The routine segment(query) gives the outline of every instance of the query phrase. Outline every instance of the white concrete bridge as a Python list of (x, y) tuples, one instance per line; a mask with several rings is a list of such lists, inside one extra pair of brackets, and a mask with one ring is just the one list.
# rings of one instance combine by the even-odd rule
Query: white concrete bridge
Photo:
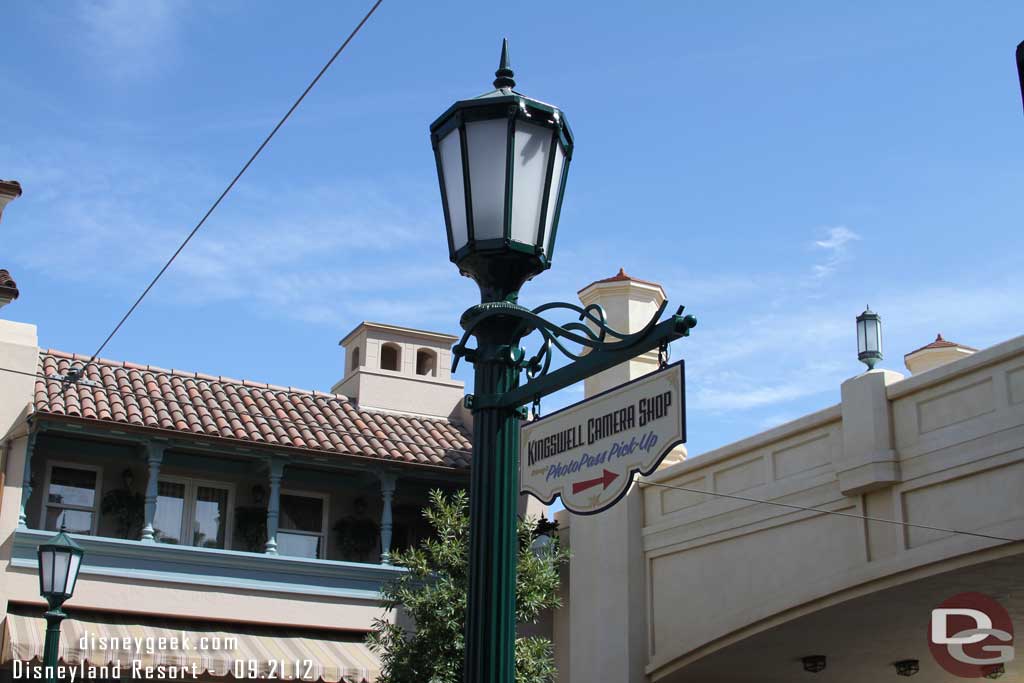
[[(840, 404), (712, 452), (666, 467), (639, 484), (617, 508), (592, 518), (560, 516), (574, 555), (566, 581), (567, 607), (554, 617), (556, 652), (562, 681), (698, 682), (873, 681), (896, 676), (893, 662), (917, 658), (924, 681), (959, 681), (939, 668), (929, 652), (927, 637), (931, 609), (958, 592), (975, 591), (990, 595), (1008, 609), (1019, 630), (1024, 627), (1024, 544), (912, 526), (942, 527), (1009, 539), (1024, 539), (1024, 337), (1019, 337), (912, 377), (879, 369), (844, 382)], [(906, 523), (901, 525), (749, 502), (695, 491), (732, 495)], [(804, 673), (801, 657), (821, 654), (827, 656), (827, 668), (819, 674)], [(1024, 681), (1021, 662), (1007, 664), (1003, 681)]]

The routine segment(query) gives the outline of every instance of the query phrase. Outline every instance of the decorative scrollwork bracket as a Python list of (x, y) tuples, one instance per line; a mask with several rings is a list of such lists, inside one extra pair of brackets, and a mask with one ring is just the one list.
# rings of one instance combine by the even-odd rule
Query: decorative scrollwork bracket
[[(505, 320), (517, 321), (516, 338), (522, 338), (535, 331), (541, 335), (541, 341), (536, 353), (530, 355), (521, 349), (509, 349), (506, 361), (527, 374), (528, 382), (502, 395), (474, 396), (473, 409), (492, 408), (518, 408), (616, 365), (654, 349), (659, 349), (659, 365), (666, 363), (668, 343), (687, 335), (698, 322), (693, 315), (683, 315), (684, 307), (680, 306), (675, 314), (658, 322), (668, 303), (664, 301), (645, 326), (635, 333), (618, 332), (608, 324), (603, 307), (593, 304), (585, 307), (563, 302), (547, 303), (531, 310), (509, 302), (475, 305), (464, 313), (461, 322), (465, 332), (459, 343), (454, 346), (452, 370), (456, 369), (461, 358), (474, 363), (478, 358), (478, 350), (467, 346), (468, 339), (484, 324), (500, 316)], [(540, 315), (555, 310), (569, 310), (577, 316), (576, 320), (558, 325)], [(572, 362), (552, 370), (552, 361), (556, 351)], [(579, 345), (579, 351), (570, 348), (570, 344)]]

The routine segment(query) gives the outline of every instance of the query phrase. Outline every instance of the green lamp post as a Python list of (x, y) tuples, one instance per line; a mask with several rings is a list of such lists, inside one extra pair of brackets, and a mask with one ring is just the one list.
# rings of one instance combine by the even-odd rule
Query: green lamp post
[[(456, 102), (430, 126), (442, 198), (450, 257), (462, 274), (477, 281), (482, 301), (463, 315), (462, 324), (469, 332), (468, 321), (486, 318), (471, 328), (479, 346), (465, 357), (475, 365), (474, 396), (502, 396), (517, 388), (519, 381), (520, 341), (525, 332), (521, 319), (515, 316), (519, 289), (526, 281), (550, 267), (566, 178), (573, 148), (573, 135), (560, 109), (513, 91), (515, 85), (505, 40), (493, 90), (475, 98)], [(518, 413), (514, 405), (474, 405), (473, 461), (470, 495), (470, 564), (464, 680), (473, 683), (510, 683), (514, 682), (515, 602), (517, 544), (516, 523), (518, 493)]]
[(59, 648), (61, 622), (68, 616), (62, 609), (63, 603), (72, 597), (81, 565), (83, 549), (71, 539), (62, 528), (60, 532), (46, 543), (39, 545), (37, 551), (39, 570), (40, 594), (48, 602), (48, 611), (44, 614), (47, 625), (44, 647), (43, 661), (46, 683), (55, 683)]
[[(460, 321), (465, 333), (452, 350), (452, 371), (462, 357), (475, 365), (474, 393), (465, 400), (474, 413), (473, 464), (471, 472), (469, 575), (464, 678), (467, 683), (513, 683), (515, 671), (516, 514), (519, 491), (519, 419), (525, 416), (524, 406), (596, 374), (654, 349), (666, 359), (669, 343), (686, 336), (698, 321), (680, 306), (673, 316), (658, 322), (668, 302), (663, 302), (644, 328), (630, 334), (611, 328), (601, 307), (550, 301), (531, 310), (518, 304), (518, 292), (525, 282), (550, 267), (574, 137), (560, 109), (516, 92), (505, 41), (492, 92), (454, 104), (430, 126), (443, 205), (450, 259), (479, 286), (482, 301), (465, 312)], [(530, 357), (519, 344), (533, 331), (543, 340), (536, 354)], [(560, 325), (542, 316), (571, 312), (575, 320)], [(554, 369), (551, 364), (556, 352), (572, 361)], [(476, 349), (466, 345), (470, 336), (476, 337)], [(519, 384), (523, 372), (529, 380)]]

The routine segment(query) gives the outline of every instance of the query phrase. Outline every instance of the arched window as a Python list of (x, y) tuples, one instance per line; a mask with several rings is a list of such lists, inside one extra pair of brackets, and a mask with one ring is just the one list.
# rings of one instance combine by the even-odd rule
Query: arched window
[(399, 371), (400, 367), (400, 348), (397, 344), (387, 343), (381, 346), (380, 361), (380, 368), (386, 370)]
[(416, 371), (417, 375), (430, 376), (436, 376), (436, 355), (433, 351), (425, 349), (421, 349), (417, 351), (416, 364)]
[(360, 351), (359, 347), (354, 347), (351, 353), (350, 367), (350, 371), (355, 371), (359, 367), (360, 363)]

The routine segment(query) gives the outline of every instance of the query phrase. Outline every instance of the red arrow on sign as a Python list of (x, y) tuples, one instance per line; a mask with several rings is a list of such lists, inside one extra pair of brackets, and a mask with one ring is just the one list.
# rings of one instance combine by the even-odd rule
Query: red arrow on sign
[(602, 476), (592, 479), (573, 483), (572, 488), (573, 495), (602, 484), (602, 489), (606, 489), (619, 475), (604, 468)]

